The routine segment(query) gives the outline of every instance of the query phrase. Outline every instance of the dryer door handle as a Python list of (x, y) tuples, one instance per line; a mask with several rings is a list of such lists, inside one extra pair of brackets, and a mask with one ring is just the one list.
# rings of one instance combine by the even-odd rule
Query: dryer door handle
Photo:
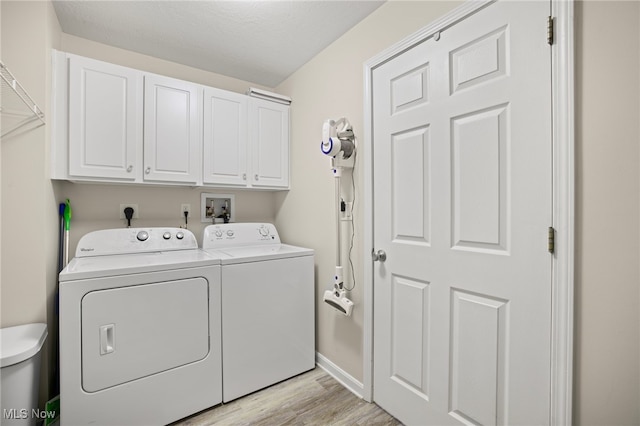
[(115, 348), (115, 324), (107, 324), (99, 327), (100, 339), (100, 355), (105, 355), (114, 352)]

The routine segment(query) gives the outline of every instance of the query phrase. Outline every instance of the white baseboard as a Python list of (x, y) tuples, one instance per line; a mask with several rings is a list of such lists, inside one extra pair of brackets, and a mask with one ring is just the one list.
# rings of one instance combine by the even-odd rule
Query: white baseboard
[(360, 398), (363, 398), (364, 390), (364, 385), (324, 356), (316, 351), (316, 365), (321, 368), (354, 394)]

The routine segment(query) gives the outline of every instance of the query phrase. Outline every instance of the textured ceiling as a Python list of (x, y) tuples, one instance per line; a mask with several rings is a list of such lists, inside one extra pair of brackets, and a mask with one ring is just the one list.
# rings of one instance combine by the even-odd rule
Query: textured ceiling
[(384, 3), (384, 1), (350, 0), (316, 1), (297, 0), (227, 1), (133, 1), (53, 0), (54, 6), (63, 31), (68, 34), (225, 75), (271, 87), (275, 87), (305, 63)]

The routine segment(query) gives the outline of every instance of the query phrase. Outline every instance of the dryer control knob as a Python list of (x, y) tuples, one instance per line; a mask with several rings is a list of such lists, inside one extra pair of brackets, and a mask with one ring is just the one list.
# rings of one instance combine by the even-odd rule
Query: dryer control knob
[(184, 233), (182, 231), (178, 231), (176, 234), (176, 238), (180, 240), (182, 240), (184, 237)]
[(149, 236), (148, 232), (144, 231), (139, 231), (137, 235), (137, 239), (140, 241), (146, 241), (149, 237)]
[(227, 236), (232, 237), (234, 235), (234, 231), (233, 230), (229, 230), (226, 232)]
[(218, 237), (222, 237), (223, 233), (223, 231), (219, 229), (215, 230), (215, 235)]
[(267, 227), (263, 226), (259, 228), (259, 233), (263, 236), (268, 236), (269, 234), (269, 229)]
[(166, 232), (163, 234), (163, 238), (166, 240), (169, 240), (171, 238), (171, 234), (170, 232)]

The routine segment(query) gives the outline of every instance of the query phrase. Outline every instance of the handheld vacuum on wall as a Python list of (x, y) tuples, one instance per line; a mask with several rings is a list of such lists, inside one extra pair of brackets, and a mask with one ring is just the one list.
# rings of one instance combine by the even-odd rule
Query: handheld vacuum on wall
[(336, 264), (333, 290), (326, 290), (322, 300), (347, 316), (351, 315), (353, 308), (353, 302), (346, 295), (344, 285), (341, 248), (341, 234), (340, 211), (341, 199), (340, 195), (341, 189), (340, 179), (344, 168), (353, 168), (355, 153), (355, 137), (350, 123), (344, 117), (337, 120), (327, 120), (323, 126), (323, 137), (321, 145), (321, 152), (331, 158), (331, 168), (335, 178), (336, 212)]

